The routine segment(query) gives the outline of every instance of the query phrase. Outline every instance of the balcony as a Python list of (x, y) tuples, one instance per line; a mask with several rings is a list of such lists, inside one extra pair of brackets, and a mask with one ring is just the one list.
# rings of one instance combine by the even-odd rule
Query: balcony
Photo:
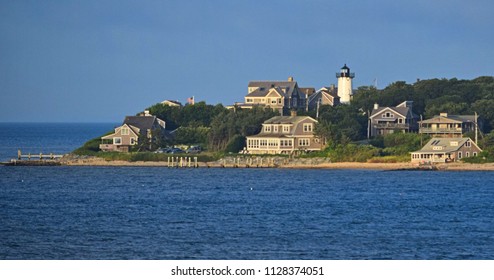
[(409, 124), (391, 123), (376, 123), (378, 124), (373, 124), (374, 128), (381, 129), (409, 129), (410, 127), (410, 125)]
[(419, 133), (430, 134), (462, 134), (463, 132), (462, 128), (436, 128), (420, 127), (419, 129)]

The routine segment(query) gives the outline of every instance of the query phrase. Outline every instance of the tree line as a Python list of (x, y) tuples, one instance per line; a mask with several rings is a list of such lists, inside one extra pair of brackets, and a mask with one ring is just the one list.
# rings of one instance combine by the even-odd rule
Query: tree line
[[(413, 112), (425, 119), (430, 118), (442, 112), (450, 114), (472, 115), (476, 112), (483, 121), (481, 129), (486, 136), (494, 127), (494, 76), (483, 76), (472, 80), (446, 79), (440, 79), (420, 80), (412, 84), (401, 81), (394, 82), (383, 89), (368, 86), (358, 87), (351, 103), (334, 106), (320, 106), (319, 112), (299, 110), (298, 115), (308, 115), (318, 119), (319, 123), (316, 128), (316, 134), (325, 138), (330, 145), (343, 145), (367, 138), (368, 116), (376, 102), (381, 106), (395, 106), (405, 101), (413, 101)], [(154, 105), (149, 108), (150, 113), (166, 121), (168, 130), (176, 130), (175, 141), (190, 144), (199, 142), (205, 144), (211, 151), (222, 151), (229, 147), (235, 150), (242, 144), (242, 140), (247, 136), (259, 133), (262, 123), (266, 120), (279, 114), (268, 108), (241, 109), (231, 110), (227, 109), (221, 104), (209, 105), (204, 102), (200, 102), (193, 105), (187, 105), (183, 107), (175, 107), (159, 104)], [(494, 138), (490, 135), (487, 139)]]

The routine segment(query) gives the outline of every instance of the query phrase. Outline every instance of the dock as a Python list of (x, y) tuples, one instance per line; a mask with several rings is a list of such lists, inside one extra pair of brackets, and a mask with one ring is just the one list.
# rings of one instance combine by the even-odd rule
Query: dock
[(26, 154), (22, 154), (21, 150), (19, 148), (18, 153), (17, 160), (23, 160), (28, 159), (26, 160), (36, 159), (40, 160), (47, 159), (52, 160), (59, 159), (63, 157), (63, 155), (59, 155), (51, 153), (49, 154), (44, 154), (40, 152), (39, 154), (32, 154), (30, 153)]

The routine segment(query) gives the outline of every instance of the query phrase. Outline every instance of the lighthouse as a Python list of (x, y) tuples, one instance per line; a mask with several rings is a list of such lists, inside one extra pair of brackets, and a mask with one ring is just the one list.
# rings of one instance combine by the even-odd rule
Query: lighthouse
[(355, 76), (355, 74), (350, 72), (350, 68), (345, 64), (341, 69), (339, 73), (335, 73), (338, 80), (338, 87), (337, 94), (340, 98), (340, 102), (346, 104), (350, 103), (351, 97), (353, 95), (352, 88), (352, 80)]

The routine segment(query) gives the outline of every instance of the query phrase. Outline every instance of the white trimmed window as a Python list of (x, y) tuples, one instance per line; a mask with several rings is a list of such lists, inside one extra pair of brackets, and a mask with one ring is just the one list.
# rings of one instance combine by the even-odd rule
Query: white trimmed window
[(307, 123), (303, 125), (303, 131), (306, 132), (312, 132), (313, 128), (312, 130), (313, 127), (311, 123)]
[(287, 132), (286, 133), (290, 132), (290, 126), (288, 125), (283, 125), (283, 132)]
[(120, 137), (117, 137), (113, 138), (113, 144), (116, 145), (120, 145), (122, 142), (122, 138)]
[(306, 138), (303, 138), (299, 139), (299, 146), (310, 146), (310, 139)]
[(468, 140), (465, 144), (466, 147), (471, 147), (471, 142), (469, 141)]
[(264, 130), (266, 132), (271, 132), (271, 126), (269, 125), (265, 125)]
[(127, 127), (123, 127), (121, 130), (121, 135), (129, 135), (129, 129)]
[(460, 152), (462, 151), (458, 152), (458, 159), (461, 159), (462, 157), (462, 152)]
[(277, 133), (279, 129), (277, 125), (273, 126), (273, 132)]

